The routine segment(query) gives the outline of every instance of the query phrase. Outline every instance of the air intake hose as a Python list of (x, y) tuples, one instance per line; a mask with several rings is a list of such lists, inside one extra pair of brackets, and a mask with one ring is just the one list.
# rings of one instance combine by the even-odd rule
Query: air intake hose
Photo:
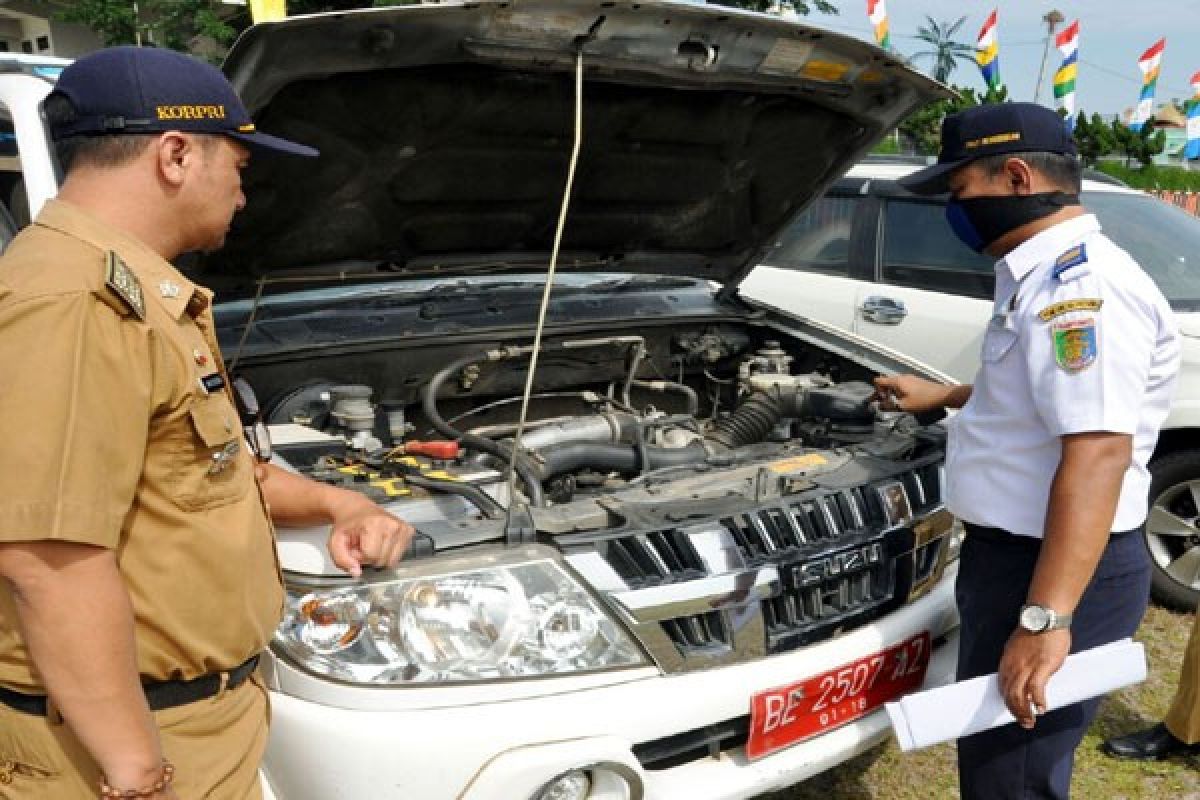
[(761, 442), (783, 418), (810, 416), (843, 423), (852, 422), (871, 424), (876, 416), (869, 405), (874, 388), (863, 382), (850, 382), (835, 386), (814, 388), (776, 386), (766, 390), (756, 391), (730, 415), (716, 423), (714, 431), (708, 435), (707, 440), (731, 449)]
[(759, 391), (754, 393), (731, 414), (715, 424), (714, 429), (706, 438), (729, 449), (733, 449), (762, 441), (784, 416), (785, 400), (777, 388), (770, 391)]
[(542, 481), (586, 468), (602, 472), (616, 472), (628, 475), (664, 467), (704, 462), (709, 454), (704, 445), (698, 441), (682, 448), (643, 447), (639, 449), (636, 445), (593, 443), (580, 442), (549, 446), (538, 451), (535, 468)]

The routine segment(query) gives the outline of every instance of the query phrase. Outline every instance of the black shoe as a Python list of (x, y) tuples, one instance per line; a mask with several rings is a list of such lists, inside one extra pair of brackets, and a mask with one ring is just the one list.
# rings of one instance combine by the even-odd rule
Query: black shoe
[(1150, 728), (1124, 736), (1111, 738), (1102, 743), (1101, 748), (1106, 754), (1119, 758), (1142, 760), (1158, 760), (1174, 755), (1192, 755), (1200, 753), (1200, 743), (1188, 744), (1177, 738), (1169, 731), (1162, 722)]

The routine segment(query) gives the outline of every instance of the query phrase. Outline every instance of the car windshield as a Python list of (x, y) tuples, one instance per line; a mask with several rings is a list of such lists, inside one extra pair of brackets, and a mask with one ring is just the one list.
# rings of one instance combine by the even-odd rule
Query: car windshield
[(1155, 282), (1176, 311), (1200, 311), (1200, 219), (1174, 206), (1145, 194), (1093, 191), (1084, 193), (1084, 205), (1097, 216), (1105, 233), (1136, 260)]

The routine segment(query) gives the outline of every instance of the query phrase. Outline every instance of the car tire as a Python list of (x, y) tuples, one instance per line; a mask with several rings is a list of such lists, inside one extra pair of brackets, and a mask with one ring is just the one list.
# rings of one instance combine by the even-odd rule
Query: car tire
[(1200, 451), (1190, 450), (1171, 453), (1153, 461), (1149, 466), (1151, 472), (1150, 507), (1146, 526), (1145, 539), (1152, 561), (1152, 597), (1159, 605), (1181, 611), (1195, 611), (1200, 600)]

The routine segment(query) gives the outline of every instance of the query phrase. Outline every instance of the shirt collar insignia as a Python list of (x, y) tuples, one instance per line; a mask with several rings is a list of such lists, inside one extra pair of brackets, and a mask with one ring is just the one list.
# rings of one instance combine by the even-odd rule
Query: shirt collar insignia
[(1004, 258), (1003, 262), (1016, 281), (1020, 281), (1040, 266), (1051, 263), (1067, 248), (1078, 243), (1088, 235), (1101, 230), (1097, 217), (1091, 214), (1085, 214), (1055, 225), (1039, 233), (1017, 247)]

